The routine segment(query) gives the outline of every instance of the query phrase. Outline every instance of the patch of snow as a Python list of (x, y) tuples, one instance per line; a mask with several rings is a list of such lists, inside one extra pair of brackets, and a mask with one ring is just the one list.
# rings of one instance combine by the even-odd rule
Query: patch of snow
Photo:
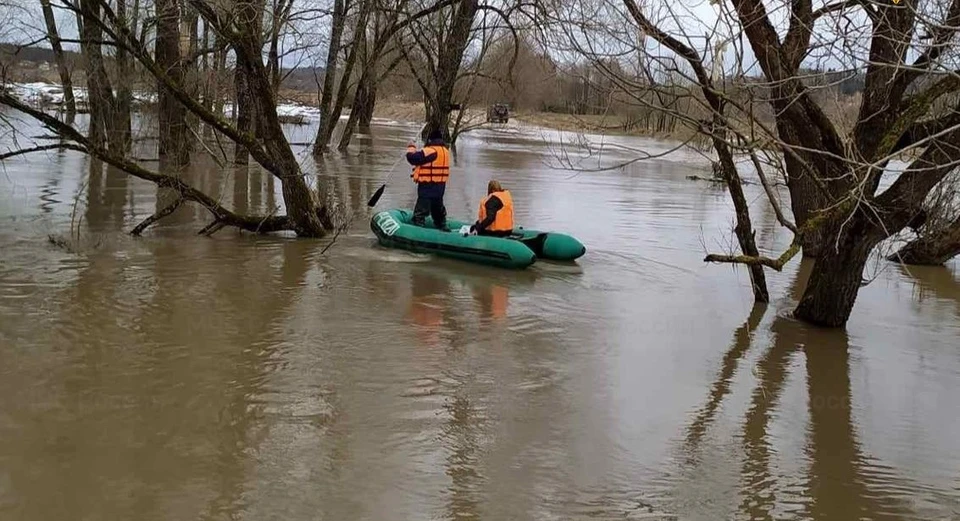
[[(30, 83), (8, 83), (1, 87), (27, 103), (37, 105), (62, 105), (64, 101), (63, 90), (60, 85), (38, 82)], [(284, 103), (277, 106), (277, 113), (281, 116), (300, 116), (309, 121), (318, 121), (320, 117), (320, 111), (317, 107), (293, 103)], [(152, 92), (137, 91), (132, 93), (133, 100), (138, 103), (155, 103), (159, 100), (157, 94)], [(74, 87), (74, 95), (77, 103), (86, 103), (88, 99), (86, 89), (81, 87)], [(227, 101), (223, 106), (223, 116), (228, 117), (232, 114), (233, 104)], [(343, 113), (338, 120), (345, 120), (349, 119), (349, 113)], [(391, 120), (390, 123), (395, 124), (399, 123)]]

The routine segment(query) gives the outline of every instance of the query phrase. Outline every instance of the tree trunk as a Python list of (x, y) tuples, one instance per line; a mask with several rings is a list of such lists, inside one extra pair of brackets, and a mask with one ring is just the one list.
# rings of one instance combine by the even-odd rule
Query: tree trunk
[(896, 253), (889, 256), (887, 260), (902, 262), (909, 265), (942, 265), (960, 253), (960, 216), (949, 225), (931, 232), (925, 230), (921, 236), (910, 242)]
[(848, 219), (837, 219), (823, 226), (826, 241), (819, 251), (802, 298), (794, 312), (796, 318), (816, 325), (828, 327), (841, 327), (845, 325), (851, 313), (861, 285), (863, 271), (872, 249), (885, 237), (869, 221), (868, 217), (858, 213)]
[(76, 115), (76, 105), (70, 69), (66, 61), (63, 51), (53, 11), (51, 6), (49, 0), (40, 0), (46, 26), (48, 39), (54, 52), (63, 91), (64, 99), (64, 107), (68, 118), (71, 119)]
[[(186, 2), (183, 8), (182, 21), (180, 53), (185, 87), (194, 99), (200, 99), (201, 93), (201, 86), (199, 64), (197, 58), (199, 50), (199, 34), (198, 30), (199, 20), (199, 13)], [(189, 111), (185, 111), (188, 137), (198, 133), (200, 122), (199, 117)], [(193, 139), (184, 139), (188, 152), (192, 150)], [(184, 50), (183, 39), (186, 35), (186, 48)]]
[[(133, 65), (125, 46), (118, 46), (116, 52), (117, 79), (116, 110), (111, 122), (114, 148), (121, 150), (128, 150), (131, 144), (132, 126), (132, 95), (131, 86), (133, 79)], [(129, 23), (125, 0), (117, 0), (116, 12), (121, 26), (125, 26)]]
[(282, 28), (287, 22), (292, 6), (293, 0), (274, 0), (273, 4), (271, 30), (270, 46), (268, 58), (270, 77), (274, 92), (279, 92), (282, 80), (282, 74), (279, 53), (279, 41), (282, 32)]
[(354, 133), (363, 116), (363, 104), (366, 102), (367, 94), (372, 75), (369, 68), (362, 73), (355, 93), (350, 113), (339, 144), (338, 145), (338, 151), (343, 152), (347, 150), (352, 139)]
[[(171, 164), (181, 167), (189, 163), (189, 146), (187, 142), (186, 108), (177, 101), (173, 93), (158, 81), (159, 156), (172, 159)], [(178, 0), (156, 0), (157, 22), (157, 33), (155, 51), (157, 64), (165, 71), (168, 77), (179, 85), (183, 85), (184, 75), (180, 50), (180, 8)]]
[(279, 177), (288, 217), (293, 221), (295, 230), (299, 236), (312, 237), (322, 237), (332, 225), (322, 209), (318, 209), (311, 191), (300, 169), (299, 163), (283, 133), (276, 109), (275, 97), (267, 70), (263, 63), (261, 50), (262, 20), (263, 5), (258, 1), (242, 0), (238, 2), (237, 25), (240, 32), (237, 51), (237, 72), (244, 78), (243, 85), (248, 98), (254, 132), (266, 152), (282, 173)]
[[(756, 244), (749, 213), (749, 207), (742, 189), (742, 184), (732, 154), (725, 141), (726, 134), (725, 129), (718, 128), (722, 123), (719, 113), (715, 118), (715, 124), (713, 144), (718, 153), (720, 161), (720, 170), (726, 183), (735, 208), (737, 221), (735, 232), (741, 249), (744, 254), (751, 257), (759, 257), (759, 251)], [(749, 265), (748, 269), (755, 301), (759, 303), (769, 303), (769, 296), (763, 266), (757, 265)]]
[(359, 118), (359, 131), (363, 133), (369, 133), (374, 113), (377, 97), (377, 84), (373, 81), (359, 86), (356, 98), (360, 103), (355, 102), (354, 106), (358, 110)]
[(216, 54), (213, 69), (212, 79), (213, 83), (212, 92), (212, 102), (214, 107), (214, 111), (218, 116), (222, 117), (224, 112), (224, 97), (222, 76), (226, 66), (227, 47), (221, 43), (217, 37), (218, 46), (218, 50)]
[[(243, 134), (252, 133), (256, 135), (254, 130), (255, 120), (255, 115), (252, 110), (252, 102), (249, 83), (245, 71), (238, 65), (235, 70), (235, 98), (236, 122), (237, 130)], [(234, 163), (240, 165), (248, 164), (249, 160), (249, 154), (245, 147), (238, 143), (235, 147)]]
[(335, 0), (332, 21), (331, 33), (328, 45), (326, 65), (320, 103), (320, 124), (313, 151), (315, 157), (321, 156), (326, 149), (335, 124), (339, 114), (333, 116), (332, 104), (338, 56), (345, 24), (346, 5), (344, 0)]
[(435, 78), (436, 92), (432, 93), (426, 93), (430, 99), (427, 109), (426, 118), (426, 124), (423, 130), (424, 139), (432, 132), (438, 130), (443, 134), (445, 141), (450, 142), (450, 117), (455, 87), (460, 74), (460, 69), (464, 54), (470, 38), (475, 17), (479, 8), (478, 0), (460, 0), (452, 16), (452, 21), (449, 32), (445, 41), (441, 42)]
[(87, 93), (90, 114), (89, 133), (89, 138), (95, 146), (107, 146), (108, 141), (112, 143), (114, 139), (108, 139), (115, 115), (113, 92), (104, 65), (100, 42), (103, 38), (102, 32), (96, 21), (100, 16), (100, 5), (99, 0), (80, 0), (81, 23), (81, 51), (83, 56), (86, 75)]

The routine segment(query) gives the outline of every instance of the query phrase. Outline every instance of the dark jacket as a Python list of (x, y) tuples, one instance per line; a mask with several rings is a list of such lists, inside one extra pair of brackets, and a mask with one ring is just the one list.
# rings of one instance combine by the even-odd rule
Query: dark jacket
[[(445, 183), (423, 182), (418, 184), (418, 195), (428, 197), (443, 197), (445, 190)], [(438, 155), (434, 152), (425, 155), (422, 149), (414, 152), (407, 152), (406, 157), (409, 164), (415, 166), (423, 165), (431, 162), (435, 160)], [(435, 139), (427, 141), (426, 146), (442, 146), (446, 147), (442, 139)]]
[(472, 230), (477, 232), (478, 234), (482, 232), (495, 221), (497, 212), (503, 208), (503, 203), (497, 196), (493, 195), (486, 200), (484, 205), (486, 212), (485, 220), (476, 222), (471, 228)]
[[(428, 155), (425, 155), (422, 149), (414, 152), (407, 152), (406, 157), (408, 163), (414, 166), (420, 166), (431, 162), (435, 160), (437, 155), (434, 151)], [(429, 140), (426, 144), (426, 146), (442, 146), (446, 147), (442, 139), (436, 139), (434, 140)]]

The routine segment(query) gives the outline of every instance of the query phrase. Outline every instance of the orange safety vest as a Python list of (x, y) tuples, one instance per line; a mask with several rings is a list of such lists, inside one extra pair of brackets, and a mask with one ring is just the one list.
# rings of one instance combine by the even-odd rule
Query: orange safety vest
[(509, 231), (513, 229), (513, 211), (512, 196), (507, 189), (502, 191), (493, 193), (481, 200), (479, 207), (479, 222), (482, 222), (486, 217), (486, 211), (485, 204), (491, 196), (495, 196), (502, 202), (503, 206), (496, 214), (494, 221), (485, 229), (489, 231)]
[(429, 163), (414, 167), (412, 176), (415, 183), (419, 183), (423, 182), (442, 183), (447, 183), (450, 172), (449, 152), (446, 147), (438, 145), (432, 145), (430, 146), (425, 146), (422, 150), (426, 157), (436, 152), (436, 159)]

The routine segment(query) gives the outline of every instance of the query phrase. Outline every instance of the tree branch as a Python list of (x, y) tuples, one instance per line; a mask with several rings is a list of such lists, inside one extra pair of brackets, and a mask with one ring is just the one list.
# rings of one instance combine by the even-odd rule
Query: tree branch
[(776, 198), (772, 188), (766, 178), (765, 174), (755, 151), (751, 150), (750, 155), (752, 161), (762, 185), (774, 210), (777, 219), (782, 225), (791, 230), (794, 234), (798, 233), (797, 227), (785, 217), (782, 211), (781, 206)]
[(904, 132), (891, 150), (891, 154), (897, 153), (913, 146), (947, 130), (953, 127), (960, 126), (960, 105), (949, 114), (935, 119), (927, 120), (915, 123)]
[(140, 236), (144, 230), (161, 219), (171, 214), (187, 201), (184, 197), (178, 197), (174, 202), (147, 218), (135, 227), (130, 233), (132, 236)]
[[(208, 210), (218, 222), (246, 230), (264, 233), (285, 230), (295, 230), (293, 222), (286, 216), (264, 217), (239, 215), (225, 208), (210, 196), (192, 187), (180, 178), (156, 173), (146, 169), (128, 159), (121, 157), (101, 146), (93, 143), (73, 127), (41, 111), (28, 106), (6, 92), (0, 92), (0, 105), (5, 105), (33, 117), (50, 130), (65, 138), (80, 144), (87, 153), (137, 178), (151, 182), (159, 186), (175, 190), (182, 198), (196, 202)], [(316, 211), (320, 214), (326, 210), (322, 207)]]
[(811, 24), (815, 23), (820, 18), (831, 13), (841, 11), (851, 7), (860, 6), (867, 10), (869, 15), (876, 14), (871, 12), (869, 5), (862, 0), (847, 0), (827, 5), (814, 11), (811, 17)]
[(10, 158), (31, 153), (50, 150), (65, 149), (73, 150), (86, 153), (88, 152), (86, 148), (72, 143), (61, 143), (57, 144), (39, 146), (27, 149), (21, 149), (5, 153), (0, 155), (0, 162)]
[[(179, 102), (205, 122), (248, 150), (253, 158), (267, 170), (279, 178), (283, 178), (286, 174), (251, 135), (241, 133), (234, 127), (205, 107), (185, 91), (182, 86), (172, 80), (153, 60), (150, 53), (136, 37), (122, 24), (117, 24), (116, 14), (111, 10), (107, 2), (102, 2), (105, 17), (110, 19), (114, 24), (119, 26), (119, 34), (108, 24), (97, 18), (93, 19), (108, 35), (124, 45), (144, 66), (149, 72), (168, 88)], [(78, 7), (72, 4), (67, 0), (63, 0), (64, 5), (76, 12), (80, 12)], [(200, 10), (197, 4), (203, 4), (203, 2), (191, 1), (191, 5), (203, 14), (205, 11)], [(224, 30), (224, 34), (234, 34)], [(241, 46), (234, 46), (235, 50)]]
[(798, 69), (809, 47), (814, 23), (811, 0), (792, 0), (792, 5), (790, 10), (791, 18), (789, 28), (782, 45), (782, 52), (790, 70)]
[(943, 22), (931, 32), (932, 41), (925, 51), (912, 65), (909, 69), (905, 69), (900, 72), (900, 76), (908, 83), (920, 76), (932, 64), (937, 61), (946, 48), (949, 41), (960, 28), (960, 0), (954, 0)]
[(742, 264), (750, 266), (766, 266), (779, 272), (796, 254), (800, 252), (801, 248), (799, 240), (796, 237), (787, 250), (776, 259), (759, 256), (735, 255), (727, 255), (709, 254), (704, 258), (704, 262)]

